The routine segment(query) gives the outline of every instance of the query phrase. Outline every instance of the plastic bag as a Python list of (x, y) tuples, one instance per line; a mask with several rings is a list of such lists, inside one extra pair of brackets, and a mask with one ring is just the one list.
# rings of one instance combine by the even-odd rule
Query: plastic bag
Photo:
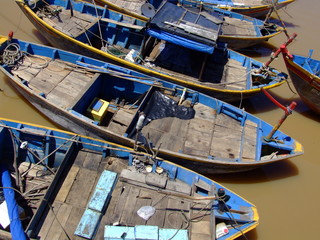
[(140, 208), (137, 212), (138, 215), (142, 218), (147, 221), (149, 218), (150, 220), (150, 217), (154, 215), (155, 212), (155, 208), (151, 206), (144, 206)]

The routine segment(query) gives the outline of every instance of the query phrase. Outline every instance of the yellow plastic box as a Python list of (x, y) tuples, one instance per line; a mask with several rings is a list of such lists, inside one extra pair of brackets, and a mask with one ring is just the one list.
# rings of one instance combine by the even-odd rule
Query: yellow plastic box
[(87, 112), (89, 116), (90, 117), (96, 121), (101, 122), (105, 116), (106, 115), (109, 104), (110, 103), (102, 99), (96, 98), (95, 98), (90, 105), (87, 110)]

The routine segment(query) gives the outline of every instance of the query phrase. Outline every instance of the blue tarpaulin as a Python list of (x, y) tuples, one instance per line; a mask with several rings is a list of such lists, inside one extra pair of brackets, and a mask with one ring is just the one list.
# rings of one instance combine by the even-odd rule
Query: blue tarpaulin
[(164, 40), (180, 46), (188, 48), (196, 51), (203, 52), (207, 53), (212, 54), (214, 50), (214, 47), (188, 39), (163, 31), (154, 29), (148, 29), (147, 31), (149, 35), (158, 39)]
[(12, 186), (10, 174), (8, 170), (2, 165), (0, 165), (0, 172), (2, 187), (3, 187), (4, 197), (7, 205), (9, 217), (10, 219), (10, 229), (12, 237), (13, 240), (24, 240), (28, 239), (23, 229), (22, 223), (21, 223), (19, 215), (19, 206), (16, 201), (15, 198), (15, 192), (12, 188)]
[(201, 52), (212, 54), (216, 45), (217, 45), (216, 41), (221, 30), (221, 16), (205, 16), (195, 10), (191, 11), (185, 8), (181, 7), (169, 2), (165, 2), (158, 10), (155, 15), (148, 24), (147, 28), (147, 32), (150, 36), (190, 49)]

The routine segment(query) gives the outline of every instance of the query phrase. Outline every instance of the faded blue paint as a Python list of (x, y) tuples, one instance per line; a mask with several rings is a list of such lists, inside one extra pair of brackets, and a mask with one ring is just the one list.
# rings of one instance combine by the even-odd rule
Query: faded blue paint
[(104, 236), (104, 240), (116, 240), (120, 239), (127, 240), (135, 240), (135, 231), (134, 227), (120, 226), (107, 226), (109, 225), (105, 226)]
[(88, 208), (89, 208), (98, 212), (102, 212), (109, 200), (113, 189), (117, 179), (117, 173), (105, 170), (104, 170), (101, 175), (97, 184), (94, 192), (88, 204)]
[(138, 240), (158, 240), (159, 238), (159, 227), (157, 226), (152, 226), (142, 225), (138, 225), (140, 226), (135, 226), (135, 238)]
[(171, 229), (159, 228), (156, 226), (152, 226), (138, 225), (134, 227), (120, 226), (110, 226), (106, 225), (104, 233), (104, 240), (161, 240), (188, 240), (188, 230), (182, 229)]
[(185, 229), (159, 229), (159, 240), (188, 240), (188, 231)]
[(102, 214), (90, 209), (86, 209), (74, 233), (75, 235), (83, 237), (88, 239), (92, 239), (94, 236), (100, 221)]

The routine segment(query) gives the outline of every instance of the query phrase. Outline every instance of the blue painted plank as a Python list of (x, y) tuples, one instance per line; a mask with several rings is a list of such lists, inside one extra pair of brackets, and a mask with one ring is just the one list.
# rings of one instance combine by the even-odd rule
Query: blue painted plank
[(83, 237), (88, 239), (92, 239), (94, 237), (97, 227), (99, 224), (102, 214), (97, 212), (90, 209), (86, 209), (79, 223), (75, 232), (74, 233), (75, 235)]
[(94, 192), (88, 204), (88, 208), (96, 211), (101, 212), (103, 211), (111, 196), (115, 183), (117, 179), (117, 173), (105, 170), (104, 170), (101, 175), (99, 179)]
[(135, 227), (135, 238), (138, 240), (158, 240), (159, 236), (159, 230), (158, 226), (153, 226), (139, 225)]
[(105, 227), (104, 234), (104, 240), (135, 240), (135, 232), (134, 227), (120, 226), (110, 226), (106, 225)]
[(188, 231), (184, 229), (159, 229), (159, 240), (188, 240)]

